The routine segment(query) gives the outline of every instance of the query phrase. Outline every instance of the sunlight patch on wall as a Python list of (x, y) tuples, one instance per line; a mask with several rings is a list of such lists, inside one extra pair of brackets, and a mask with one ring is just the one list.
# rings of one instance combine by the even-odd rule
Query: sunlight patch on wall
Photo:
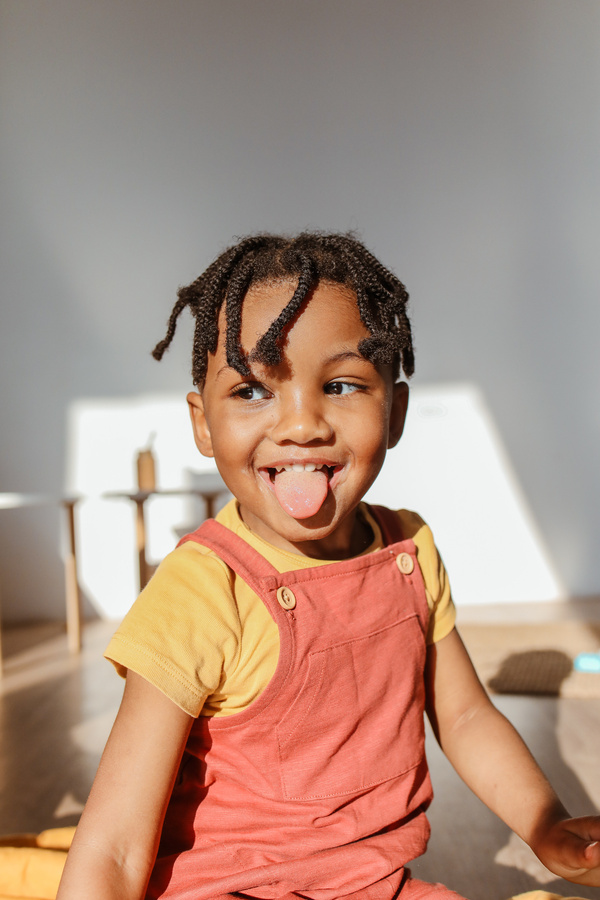
[(430, 525), (450, 576), (454, 598), (457, 605), (472, 605), (553, 601), (565, 598), (565, 592), (554, 570), (484, 399), (478, 388), (470, 384), (446, 384), (412, 388), (404, 434), (398, 446), (389, 452), (379, 477), (366, 496), (370, 502), (417, 510)]

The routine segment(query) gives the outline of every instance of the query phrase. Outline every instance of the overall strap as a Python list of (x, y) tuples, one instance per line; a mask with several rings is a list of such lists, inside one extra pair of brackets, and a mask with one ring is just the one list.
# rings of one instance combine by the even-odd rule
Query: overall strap
[[(258, 551), (253, 548), (242, 538), (225, 526), (213, 519), (207, 519), (197, 530), (182, 537), (177, 546), (189, 541), (193, 541), (215, 552), (221, 560), (259, 594), (266, 588), (272, 588), (277, 580), (281, 580), (282, 576)], [(369, 506), (370, 511), (380, 526), (385, 544), (390, 545), (404, 540), (399, 518), (396, 512), (381, 506)]]
[(213, 519), (208, 519), (195, 531), (186, 535), (178, 542), (177, 547), (188, 541), (193, 541), (206, 547), (215, 552), (220, 559), (258, 593), (265, 587), (265, 580), (276, 579), (280, 577), (279, 573), (258, 551), (251, 547), (248, 543), (225, 526)]
[(381, 528), (385, 545), (393, 544), (401, 541), (405, 539), (402, 532), (400, 520), (398, 514), (394, 511), (382, 506), (374, 505), (368, 505), (369, 510)]

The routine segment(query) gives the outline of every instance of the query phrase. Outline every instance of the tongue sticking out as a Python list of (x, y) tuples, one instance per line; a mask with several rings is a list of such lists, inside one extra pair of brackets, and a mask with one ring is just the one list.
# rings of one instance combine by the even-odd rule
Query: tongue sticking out
[(274, 484), (274, 490), (279, 503), (286, 512), (296, 519), (303, 519), (315, 515), (320, 509), (326, 498), (328, 491), (328, 475), (322, 470), (297, 472), (284, 470), (275, 475)]

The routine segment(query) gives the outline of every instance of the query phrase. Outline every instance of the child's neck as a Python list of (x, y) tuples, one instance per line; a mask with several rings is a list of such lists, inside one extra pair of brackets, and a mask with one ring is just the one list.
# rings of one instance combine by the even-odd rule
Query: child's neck
[[(375, 538), (372, 528), (357, 508), (354, 514), (353, 521), (349, 532), (345, 529), (338, 529), (332, 534), (325, 538), (295, 542), (291, 542), (284, 538), (274, 534), (267, 538), (263, 537), (268, 543), (282, 550), (313, 559), (324, 560), (336, 560), (349, 559), (361, 554), (371, 545)], [(248, 528), (261, 536), (260, 531), (252, 528), (252, 522), (247, 522), (240, 507), (240, 516)]]

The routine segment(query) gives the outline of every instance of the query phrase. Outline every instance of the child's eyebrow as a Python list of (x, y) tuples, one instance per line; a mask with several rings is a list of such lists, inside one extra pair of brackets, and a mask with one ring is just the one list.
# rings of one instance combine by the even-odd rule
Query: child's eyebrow
[(356, 360), (367, 363), (370, 362), (365, 357), (356, 350), (349, 350), (345, 351), (342, 351), (327, 358), (326, 363), (334, 363), (341, 362), (348, 359), (352, 360)]
[[(341, 351), (326, 358), (323, 362), (324, 365), (333, 365), (348, 360), (357, 361), (372, 366), (371, 362), (356, 350), (348, 350)], [(236, 371), (234, 368), (226, 364), (219, 369), (215, 375), (215, 381), (219, 380), (221, 377), (229, 372)], [(252, 363), (252, 353), (248, 358), (248, 362)]]
[(220, 377), (229, 372), (236, 371), (233, 367), (226, 364), (219, 369), (215, 375), (214, 380), (216, 381), (220, 379)]

